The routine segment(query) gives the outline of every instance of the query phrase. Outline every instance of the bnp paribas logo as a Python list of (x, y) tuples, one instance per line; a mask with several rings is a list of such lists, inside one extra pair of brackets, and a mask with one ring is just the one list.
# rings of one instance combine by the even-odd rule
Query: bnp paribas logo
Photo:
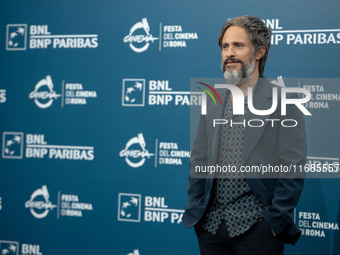
[(25, 24), (9, 24), (7, 25), (6, 34), (6, 50), (11, 51), (13, 51), (26, 50), (27, 46), (27, 25)]
[(23, 157), (23, 144), (24, 134), (21, 132), (4, 132), (3, 135), (2, 153), (2, 157), (4, 158), (15, 159), (22, 159)]
[(125, 106), (135, 106), (140, 107), (145, 105), (145, 79), (123, 79), (122, 96), (122, 105)]
[(118, 221), (141, 222), (141, 194), (137, 194), (119, 193), (118, 200)]
[(1, 255), (18, 255), (19, 253), (19, 243), (15, 241), (10, 241), (0, 240), (0, 247)]

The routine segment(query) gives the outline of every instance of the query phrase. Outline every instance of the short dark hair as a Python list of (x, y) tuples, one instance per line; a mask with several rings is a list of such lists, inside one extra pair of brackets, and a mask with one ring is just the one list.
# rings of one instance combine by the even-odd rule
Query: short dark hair
[(228, 28), (232, 26), (237, 26), (245, 29), (251, 42), (252, 42), (255, 52), (259, 51), (262, 46), (266, 47), (266, 52), (260, 60), (259, 65), (259, 72), (260, 74), (264, 72), (264, 69), (268, 55), (271, 43), (271, 36), (272, 32), (265, 24), (261, 19), (256, 17), (250, 16), (239, 16), (226, 21), (223, 26), (221, 32), (219, 36), (218, 43), (221, 48), (222, 46), (222, 40), (225, 33)]

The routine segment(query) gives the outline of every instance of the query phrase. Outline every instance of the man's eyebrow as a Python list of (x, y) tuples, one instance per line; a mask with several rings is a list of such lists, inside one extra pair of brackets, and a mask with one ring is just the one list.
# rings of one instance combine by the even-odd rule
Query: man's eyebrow
[(236, 41), (232, 42), (222, 42), (221, 46), (222, 45), (230, 45), (228, 44), (237, 45), (243, 45), (246, 43), (239, 41)]

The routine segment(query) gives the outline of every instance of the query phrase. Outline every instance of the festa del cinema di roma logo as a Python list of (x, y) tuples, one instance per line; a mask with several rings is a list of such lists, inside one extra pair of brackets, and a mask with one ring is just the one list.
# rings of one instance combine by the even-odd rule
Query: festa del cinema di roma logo
[(43, 218), (47, 216), (50, 210), (52, 210), (58, 206), (51, 204), (53, 203), (48, 200), (50, 196), (46, 185), (43, 185), (42, 187), (38, 189), (33, 192), (30, 198), (25, 204), (25, 208), (30, 208), (30, 212), (34, 217), (39, 219)]
[(52, 81), (51, 75), (47, 75), (45, 79), (40, 80), (35, 86), (33, 91), (29, 95), (29, 99), (32, 99), (37, 106), (42, 109), (46, 109), (52, 105), (54, 101), (61, 97), (61, 106), (63, 109), (64, 105), (87, 105), (88, 100), (93, 98), (93, 99), (97, 98), (97, 92), (94, 90), (84, 90), (83, 83), (66, 82), (62, 81), (62, 94), (57, 94), (54, 90), (54, 85)]
[(142, 20), (134, 24), (131, 28), (128, 35), (123, 38), (123, 42), (129, 45), (132, 51), (138, 53), (145, 52), (149, 47), (152, 42), (154, 45), (157, 39), (158, 49), (160, 52), (164, 48), (183, 48), (187, 47), (187, 42), (194, 40), (198, 40), (198, 34), (195, 32), (189, 32), (183, 31), (182, 25), (163, 25), (161, 22), (159, 25), (159, 37), (154, 37), (151, 33), (149, 24), (147, 18), (142, 18)]
[[(146, 18), (143, 18), (142, 21), (138, 22), (132, 26), (130, 30), (128, 35), (123, 38), (124, 43), (129, 43), (129, 47), (135, 52), (140, 53), (145, 51), (149, 48), (150, 44), (150, 42), (154, 43), (155, 41), (159, 39), (160, 38), (153, 37), (150, 33), (150, 27)], [(144, 31), (145, 32), (140, 32), (140, 31)]]
[(35, 190), (32, 194), (30, 198), (25, 204), (25, 208), (29, 208), (30, 212), (35, 218), (40, 219), (47, 217), (50, 211), (57, 207), (57, 220), (61, 217), (74, 217), (81, 218), (85, 212), (93, 211), (93, 207), (92, 203), (84, 202), (80, 200), (78, 195), (72, 194), (64, 194), (58, 191), (58, 205), (54, 205), (50, 200), (50, 195), (46, 185), (42, 185), (42, 187)]
[(154, 156), (154, 154), (149, 152), (146, 148), (146, 143), (144, 137), (142, 133), (137, 133), (139, 134), (135, 137), (131, 138), (126, 144), (125, 148), (124, 149), (120, 151), (119, 156), (125, 158), (126, 163), (130, 166), (134, 168), (137, 168), (141, 166), (145, 163), (147, 157), (148, 159), (152, 156)]
[(34, 88), (34, 90), (29, 94), (29, 98), (34, 100), (34, 103), (40, 108), (44, 109), (50, 107), (54, 101), (55, 100), (62, 96), (53, 90), (54, 86), (50, 75), (47, 75), (46, 78), (39, 81)]

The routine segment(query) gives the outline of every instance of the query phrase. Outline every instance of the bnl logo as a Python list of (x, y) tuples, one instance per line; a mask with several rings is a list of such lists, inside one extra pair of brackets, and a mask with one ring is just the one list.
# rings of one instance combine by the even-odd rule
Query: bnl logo
[(25, 24), (9, 24), (7, 25), (6, 34), (6, 50), (10, 51), (21, 50), (26, 50), (27, 38), (27, 25)]
[(24, 134), (21, 132), (4, 132), (3, 135), (2, 153), (2, 157), (4, 158), (17, 159), (22, 159), (23, 157), (23, 144)]
[(140, 222), (141, 218), (141, 196), (142, 195), (138, 194), (119, 193), (118, 202), (118, 221)]
[(125, 106), (144, 106), (145, 104), (145, 79), (123, 79), (122, 96), (122, 105)]
[(5, 241), (1, 240), (0, 243), (0, 247), (1, 255), (18, 255), (19, 243), (17, 242), (9, 241)]

